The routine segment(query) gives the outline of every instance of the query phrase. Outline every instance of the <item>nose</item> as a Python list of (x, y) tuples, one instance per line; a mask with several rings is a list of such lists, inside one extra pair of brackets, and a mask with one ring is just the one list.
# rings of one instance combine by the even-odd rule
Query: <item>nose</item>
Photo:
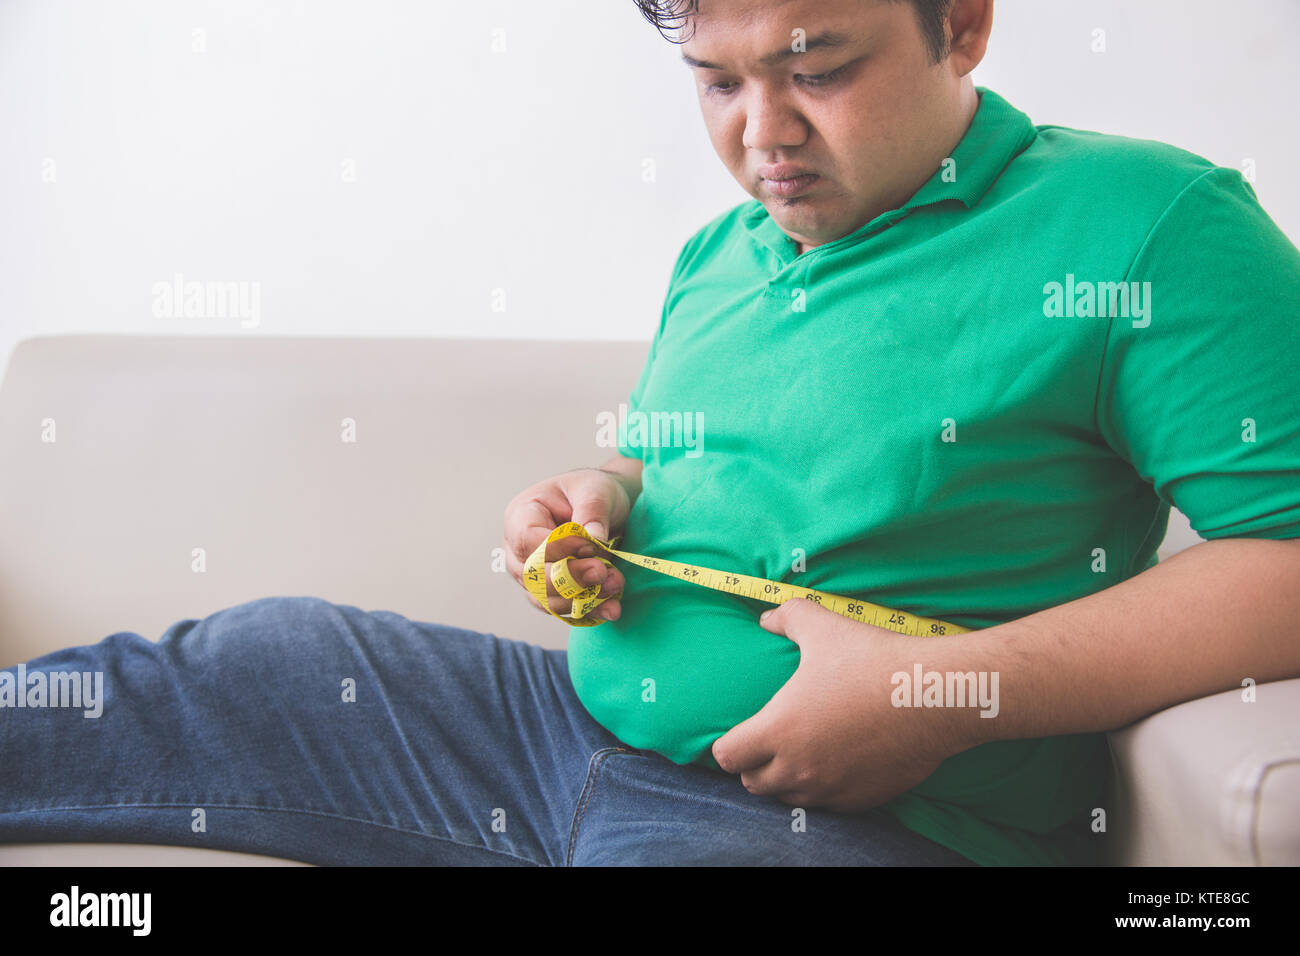
[(802, 145), (808, 137), (808, 123), (781, 92), (763, 84), (751, 84), (746, 104), (746, 121), (742, 142), (745, 147), (763, 152)]

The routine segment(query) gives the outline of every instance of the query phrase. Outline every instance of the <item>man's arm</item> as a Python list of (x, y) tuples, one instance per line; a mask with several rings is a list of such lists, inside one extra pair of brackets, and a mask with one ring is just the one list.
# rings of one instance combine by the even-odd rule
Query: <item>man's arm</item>
[[(1104, 591), (992, 628), (944, 638), (915, 638), (852, 621), (805, 600), (790, 600), (763, 616), (760, 625), (800, 645), (799, 670), (760, 711), (715, 741), (712, 752), (722, 770), (739, 774), (747, 789), (797, 805), (855, 811), (878, 805), (924, 781), (947, 758), (989, 741), (1113, 730), (1173, 704), (1238, 686), (1246, 677), (1261, 683), (1300, 675), (1300, 643), (1295, 622), (1300, 618), (1300, 540), (1229, 539), (1203, 543)], [(996, 717), (981, 717), (985, 707), (898, 707), (892, 678), (919, 665), (926, 672), (998, 672)]]
[(966, 747), (997, 739), (1026, 738), (1113, 730), (1175, 704), (1239, 686), (1248, 677), (1259, 683), (1300, 676), (1300, 539), (1278, 541), (1240, 538), (1202, 542), (1112, 588), (992, 628), (937, 641), (932, 665), (938, 670), (999, 672), (1000, 709), (996, 718), (982, 719), (974, 709), (943, 708)]

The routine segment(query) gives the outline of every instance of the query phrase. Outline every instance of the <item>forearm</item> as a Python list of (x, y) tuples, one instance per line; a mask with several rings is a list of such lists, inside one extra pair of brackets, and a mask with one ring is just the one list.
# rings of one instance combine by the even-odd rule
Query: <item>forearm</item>
[(1199, 544), (1114, 587), (1003, 625), (938, 641), (926, 656), (937, 670), (998, 672), (1000, 707), (995, 718), (980, 718), (977, 710), (950, 709), (951, 733), (971, 746), (991, 740), (1109, 731), (1169, 706), (1241, 685), (1247, 677), (1258, 683), (1300, 676), (1300, 540), (1223, 539)]

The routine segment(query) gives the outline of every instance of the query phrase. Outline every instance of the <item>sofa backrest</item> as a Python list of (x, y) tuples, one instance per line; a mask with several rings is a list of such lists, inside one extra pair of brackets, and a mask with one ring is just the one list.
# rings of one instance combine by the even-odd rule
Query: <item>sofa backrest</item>
[[(0, 667), (128, 629), (155, 640), (171, 623), (267, 595), (309, 595), (562, 648), (569, 628), (529, 607), (522, 589), (493, 567), (507, 501), (529, 484), (564, 470), (601, 463), (617, 451), (597, 445), (596, 415), (627, 401), (648, 352), (644, 342), (75, 335), (27, 339), (14, 349), (0, 389)], [(350, 420), (356, 441), (344, 441)]]

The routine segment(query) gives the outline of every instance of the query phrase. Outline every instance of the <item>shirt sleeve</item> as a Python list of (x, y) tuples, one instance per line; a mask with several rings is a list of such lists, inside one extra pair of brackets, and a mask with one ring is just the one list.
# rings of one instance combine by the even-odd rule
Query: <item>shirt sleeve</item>
[(1098, 384), (1097, 425), (1104, 439), (1152, 485), (1159, 498), (1184, 512), (1203, 539), (1242, 537), (1279, 539), (1300, 537), (1300, 256), (1300, 252), (1261, 207), (1253, 189), (1236, 170), (1215, 166), (1187, 185), (1153, 226), (1130, 269), (1127, 281), (1144, 285), (1147, 315), (1111, 316)]
[[(672, 304), (674, 290), (679, 279), (690, 250), (695, 241), (694, 236), (680, 251), (672, 272), (667, 292), (664, 298), (659, 325), (652, 339), (648, 355), (638, 380), (629, 396), (627, 407), (628, 417), (639, 408), (646, 386), (650, 378), (654, 362)], [(626, 430), (620, 426), (618, 433), (618, 452), (623, 457), (642, 460), (644, 450), (640, 445), (628, 444)]]

